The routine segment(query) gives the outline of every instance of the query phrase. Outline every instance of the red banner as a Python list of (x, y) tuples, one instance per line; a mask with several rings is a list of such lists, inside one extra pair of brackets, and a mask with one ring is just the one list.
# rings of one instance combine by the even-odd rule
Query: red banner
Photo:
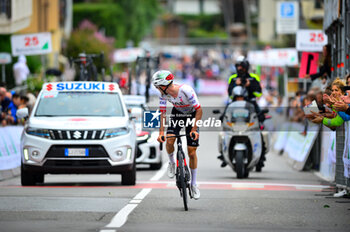
[(303, 52), (302, 55), (300, 68), (299, 75), (300, 78), (305, 78), (303, 77), (307, 74), (313, 74), (317, 73), (319, 54), (320, 53)]

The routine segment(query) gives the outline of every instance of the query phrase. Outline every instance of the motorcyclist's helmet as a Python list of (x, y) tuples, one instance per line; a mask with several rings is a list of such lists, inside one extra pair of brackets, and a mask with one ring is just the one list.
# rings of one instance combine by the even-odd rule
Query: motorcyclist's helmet
[(238, 68), (238, 66), (242, 66), (246, 71), (248, 71), (250, 66), (249, 62), (244, 56), (240, 56), (236, 59), (236, 63), (235, 66), (237, 70)]
[(160, 70), (153, 74), (152, 78), (152, 82), (155, 87), (162, 86), (168, 86), (173, 82), (174, 76), (170, 71), (166, 70)]

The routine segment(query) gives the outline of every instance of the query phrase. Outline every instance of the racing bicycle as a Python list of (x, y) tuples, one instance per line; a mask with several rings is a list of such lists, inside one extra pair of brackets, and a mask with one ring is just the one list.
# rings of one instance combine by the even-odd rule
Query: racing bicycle
[(92, 54), (80, 53), (78, 58), (71, 58), (69, 59), (70, 65), (71, 67), (73, 62), (79, 65), (79, 81), (97, 81), (97, 69), (92, 59), (99, 58), (102, 63), (104, 59), (104, 55), (103, 53), (97, 54)]
[[(185, 211), (188, 211), (187, 198), (188, 200), (187, 190), (188, 188), (188, 191), (190, 198), (193, 198), (192, 193), (190, 186), (190, 180), (191, 176), (188, 168), (184, 151), (183, 152), (181, 137), (186, 136), (186, 134), (181, 134), (183, 135), (166, 136), (166, 138), (177, 138), (177, 148), (178, 146), (176, 158), (177, 159), (176, 166), (176, 185), (178, 188), (180, 192), (180, 197), (182, 197)], [(162, 150), (163, 143), (160, 143), (160, 150)], [(165, 140), (164, 135), (161, 140)]]

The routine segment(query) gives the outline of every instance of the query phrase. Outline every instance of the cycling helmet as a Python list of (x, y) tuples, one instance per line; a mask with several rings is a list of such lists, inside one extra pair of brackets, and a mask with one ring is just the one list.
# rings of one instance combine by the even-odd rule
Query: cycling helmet
[(157, 87), (158, 86), (168, 86), (172, 83), (174, 78), (173, 74), (169, 71), (165, 70), (158, 70), (152, 77), (152, 81), (153, 85)]
[(236, 70), (238, 66), (242, 66), (246, 71), (248, 71), (250, 66), (249, 61), (243, 56), (239, 56), (236, 61), (236, 65), (235, 63), (236, 68)]

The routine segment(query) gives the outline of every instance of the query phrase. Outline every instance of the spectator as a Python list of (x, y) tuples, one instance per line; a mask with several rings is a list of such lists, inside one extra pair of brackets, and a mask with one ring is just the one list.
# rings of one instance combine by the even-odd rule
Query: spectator
[(345, 77), (346, 83), (347, 84), (345, 85), (350, 86), (350, 74), (349, 74)]
[(319, 68), (319, 72), (318, 73), (309, 75), (310, 74), (306, 74), (305, 77), (311, 77), (312, 81), (320, 77), (324, 77), (329, 78), (331, 77), (331, 45), (329, 44), (323, 46), (323, 60), (322, 64)]
[[(331, 128), (332, 129), (341, 125), (346, 121), (350, 119), (349, 117), (348, 119), (346, 115), (347, 114), (338, 112), (334, 109), (333, 108), (334, 113), (336, 113), (335, 117), (331, 119), (332, 118), (325, 117), (325, 115), (318, 113), (314, 113), (310, 116), (311, 115), (306, 116), (313, 121), (312, 122), (319, 124), (322, 123), (326, 126)], [(338, 102), (343, 102), (342, 97), (344, 94), (344, 85), (343, 81), (338, 78), (332, 83), (332, 92), (331, 96), (325, 95), (323, 100), (327, 102), (332, 108), (334, 104)]]
[(0, 88), (0, 102), (1, 106), (0, 104), (1, 110), (0, 108), (0, 113), (6, 110), (8, 107), (11, 101), (11, 98), (10, 98), (8, 93), (6, 89), (7, 88), (1, 87)]
[(27, 107), (28, 101), (29, 103), (29, 98), (26, 96), (20, 96), (20, 106), (19, 104), (18, 109), (24, 108)]
[(1, 123), (3, 127), (4, 126), (11, 124), (13, 125), (17, 124), (17, 118), (16, 114), (18, 107), (21, 103), (21, 100), (19, 95), (15, 93), (15, 94), (12, 95), (12, 100), (8, 107), (7, 111)]
[(24, 81), (26, 81), (28, 76), (30, 72), (28, 67), (26, 63), (26, 57), (22, 55), (18, 57), (18, 62), (14, 64), (13, 69), (16, 86), (18, 86), (22, 85)]

